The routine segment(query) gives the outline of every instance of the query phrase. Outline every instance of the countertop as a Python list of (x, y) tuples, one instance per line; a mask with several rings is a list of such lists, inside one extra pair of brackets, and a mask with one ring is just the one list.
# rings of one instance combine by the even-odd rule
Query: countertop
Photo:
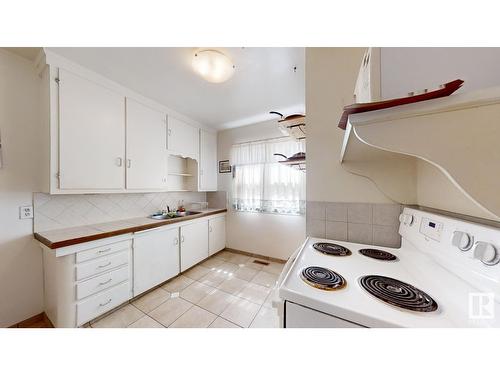
[(136, 232), (195, 219), (215, 214), (227, 212), (227, 209), (214, 209), (198, 210), (199, 214), (171, 219), (159, 220), (143, 217), (114, 221), (82, 226), (66, 228), (34, 233), (34, 237), (40, 242), (51, 249), (55, 249), (119, 235)]

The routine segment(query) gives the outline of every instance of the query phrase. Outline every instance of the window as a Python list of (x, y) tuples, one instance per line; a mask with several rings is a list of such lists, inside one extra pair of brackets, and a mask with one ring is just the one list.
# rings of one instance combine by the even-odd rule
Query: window
[(272, 154), (279, 153), (290, 156), (298, 152), (304, 152), (305, 148), (303, 143), (284, 138), (239, 144), (232, 147), (231, 158), (233, 169), (232, 205), (234, 210), (239, 211), (272, 213), (298, 215), (305, 213), (305, 182), (306, 175), (304, 171), (300, 171), (278, 163), (282, 158)]

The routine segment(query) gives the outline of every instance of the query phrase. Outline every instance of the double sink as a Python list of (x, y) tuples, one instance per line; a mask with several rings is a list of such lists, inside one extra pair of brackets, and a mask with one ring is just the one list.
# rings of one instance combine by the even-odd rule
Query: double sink
[(165, 214), (154, 214), (149, 216), (149, 218), (157, 220), (166, 220), (190, 216), (198, 214), (202, 213), (201, 212), (193, 211), (187, 211), (180, 213), (180, 212)]

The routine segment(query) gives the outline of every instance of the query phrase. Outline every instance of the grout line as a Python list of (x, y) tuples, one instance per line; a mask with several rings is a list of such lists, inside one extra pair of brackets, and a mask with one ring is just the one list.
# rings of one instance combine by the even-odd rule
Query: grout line
[(144, 314), (144, 315), (134, 321), (126, 326), (125, 328), (129, 328), (128, 327), (144, 317), (144, 316), (148, 315), (146, 314), (142, 311), (143, 310), (137, 309)]
[[(194, 281), (178, 291), (170, 292), (162, 287), (179, 276), (177, 276), (158, 286), (137, 298), (134, 301), (147, 295), (158, 288), (161, 288), (170, 294), (175, 293), (179, 293), (179, 298), (192, 305), (168, 326), (163, 325), (162, 323), (155, 319), (149, 314), (173, 298), (171, 296), (166, 300), (148, 312), (142, 310), (129, 301), (127, 304), (130, 304), (134, 308), (145, 314), (129, 324), (126, 328), (133, 324), (145, 316), (149, 317), (161, 325), (166, 328), (170, 327), (171, 325), (195, 306), (202, 309), (207, 312), (216, 316), (216, 318), (208, 325), (210, 326), (218, 317), (235, 325), (242, 328), (249, 328), (266, 302), (274, 287), (254, 283), (253, 280), (259, 272), (264, 272), (274, 275), (272, 273), (256, 269), (258, 272), (251, 280), (240, 279), (235, 276), (233, 277), (246, 283), (245, 287), (235, 293), (239, 293), (250, 284), (251, 284), (267, 288), (269, 290), (263, 302), (259, 303), (233, 293), (229, 293), (219, 288), (221, 284), (225, 282), (227, 279), (215, 286), (207, 284), (191, 278), (181, 273), (180, 275)], [(202, 297), (198, 302), (194, 303), (180, 296), (181, 292), (189, 287), (197, 282), (213, 289), (229, 295), (235, 298), (232, 302), (228, 303), (220, 313), (216, 314), (197, 304), (207, 296)], [(257, 314), (253, 317), (248, 327), (244, 327), (221, 316), (227, 309), (231, 305), (239, 299), (243, 300), (258, 306)], [(234, 265), (239, 265), (239, 263), (234, 263), (230, 262), (225, 259), (220, 259), (224, 261), (220, 266), (226, 263)], [(98, 320), (100, 320), (114, 313), (113, 312)], [(115, 312), (126, 306), (125, 305), (115, 311)], [(90, 327), (94, 328), (90, 323), (89, 322)], [(209, 273), (214, 272), (212, 269)], [(199, 266), (204, 262), (200, 262)], [(259, 258), (254, 256), (253, 258)]]
[(249, 329), (253, 323), (261, 310), (262, 310), (263, 306), (264, 305), (261, 305), (255, 316), (253, 318), (248, 327)]

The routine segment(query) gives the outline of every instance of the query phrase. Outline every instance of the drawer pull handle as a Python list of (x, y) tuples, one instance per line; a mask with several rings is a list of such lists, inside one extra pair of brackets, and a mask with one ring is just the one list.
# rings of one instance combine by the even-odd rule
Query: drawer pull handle
[(110, 260), (108, 263), (103, 265), (99, 265), (98, 268), (104, 268), (112, 264), (112, 263)]
[(103, 249), (98, 251), (98, 253), (105, 253), (111, 251), (111, 248), (106, 248), (108, 249)]
[(108, 305), (112, 300), (110, 297), (107, 302), (103, 303), (100, 303), (99, 306), (102, 307)]
[(112, 278), (111, 278), (105, 282), (103, 282), (99, 283), (99, 286), (102, 286), (107, 284), (111, 282), (112, 280)]

